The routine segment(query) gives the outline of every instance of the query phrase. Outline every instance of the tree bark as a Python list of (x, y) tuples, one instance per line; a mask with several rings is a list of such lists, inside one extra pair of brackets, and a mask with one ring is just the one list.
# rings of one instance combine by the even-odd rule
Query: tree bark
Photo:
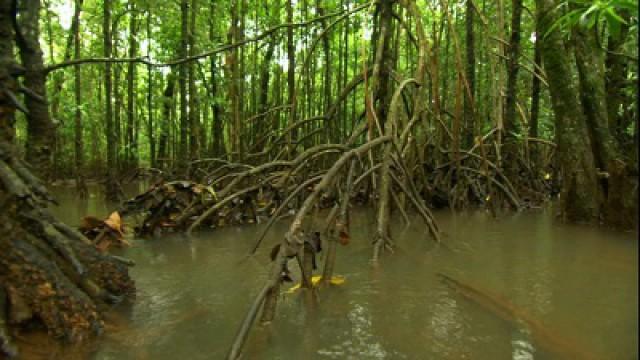
[(29, 109), (27, 129), (26, 158), (41, 178), (48, 178), (52, 173), (52, 156), (56, 127), (51, 119), (47, 103), (46, 80), (43, 63), (43, 55), (39, 43), (39, 22), (40, 0), (25, 0), (22, 4), (21, 12), (17, 21), (16, 38), (22, 64), (25, 69), (24, 80), (24, 85), (42, 98), (40, 99), (28, 95), (25, 100), (25, 105)]
[(378, 5), (377, 11), (378, 15), (377, 38), (374, 43), (376, 47), (372, 78), (371, 92), (373, 93), (373, 103), (375, 106), (376, 116), (380, 122), (380, 126), (384, 129), (384, 123), (387, 118), (388, 108), (390, 100), (389, 87), (389, 72), (385, 63), (391, 60), (391, 51), (390, 43), (392, 31), (391, 27), (392, 9), (392, 2), (389, 0), (383, 0)]
[[(623, 110), (632, 100), (624, 94), (626, 79), (628, 68), (628, 59), (624, 56), (619, 54), (623, 51), (622, 47), (629, 33), (629, 24), (620, 23), (620, 33), (619, 37), (609, 36), (607, 47), (608, 50), (605, 61), (606, 69), (605, 71), (606, 81), (607, 106), (609, 125), (610, 130), (620, 146), (624, 141)], [(626, 12), (619, 13), (623, 19), (628, 20), (630, 15)]]
[[(218, 70), (216, 65), (217, 59), (214, 55), (210, 60), (210, 74), (211, 78), (210, 82), (211, 92), (210, 90), (212, 115), (211, 126), (211, 147), (210, 152), (211, 156), (218, 157), (223, 156), (225, 152), (222, 116), (222, 111), (218, 97)], [(210, 2), (209, 35), (209, 40), (213, 43), (216, 38), (215, 23), (216, 15), (215, 2)]]
[(165, 168), (170, 157), (169, 150), (171, 116), (174, 103), (175, 77), (174, 73), (170, 72), (167, 76), (165, 89), (163, 93), (162, 118), (161, 120), (158, 153), (157, 159), (161, 162)]
[[(107, 150), (106, 189), (105, 193), (108, 200), (117, 201), (119, 198), (119, 192), (117, 184), (116, 176), (118, 172), (116, 160), (116, 137), (113, 119), (112, 96), (112, 75), (110, 63), (105, 63), (104, 77), (105, 93), (104, 91), (105, 105), (105, 116), (106, 130)], [(111, 17), (111, 1), (103, 1), (103, 38), (104, 58), (110, 58), (112, 50)]]
[[(87, 195), (87, 189), (84, 180), (83, 168), (84, 160), (83, 123), (82, 125), (82, 104), (81, 81), (81, 70), (79, 65), (74, 66), (74, 94), (75, 101), (74, 124), (74, 130), (75, 170), (76, 184), (79, 195), (84, 199)], [(80, 50), (81, 44), (79, 28), (79, 19), (81, 10), (82, 0), (75, 0), (74, 21), (77, 25), (74, 31), (74, 58), (80, 59)]]
[[(136, 64), (132, 62), (128, 64), (127, 75), (127, 122), (126, 161), (128, 167), (138, 167), (138, 151), (135, 137), (136, 129), (135, 102), (136, 93), (135, 92)], [(137, 51), (137, 43), (136, 39), (137, 27), (137, 10), (135, 6), (135, 1), (129, 1), (130, 20), (129, 25), (129, 50), (128, 57), (135, 58)]]
[[(529, 124), (529, 137), (537, 138), (539, 130), (539, 121), (540, 99), (541, 84), (540, 77), (534, 75), (532, 78), (532, 89), (531, 104)], [(542, 39), (542, 35), (537, 29), (536, 34), (536, 41), (534, 47), (534, 59), (535, 69), (542, 68), (540, 45)]]
[[(178, 157), (180, 162), (180, 166), (184, 165), (183, 162), (188, 158), (188, 142), (189, 122), (188, 113), (187, 92), (188, 64), (180, 64), (178, 68), (178, 78), (180, 97), (180, 117), (179, 144)], [(181, 14), (181, 26), (180, 45), (178, 55), (181, 59), (187, 57), (188, 51), (188, 39), (189, 5), (189, 0), (181, 0), (180, 4)]]
[[(225, 62), (226, 66), (229, 90), (228, 91), (228, 97), (230, 105), (231, 121), (230, 131), (231, 153), (240, 153), (241, 142), (240, 144), (241, 124), (240, 120), (241, 113), (239, 97), (239, 91), (238, 84), (240, 80), (238, 70), (238, 49), (234, 47), (228, 54)], [(227, 36), (227, 42), (232, 43), (238, 40), (238, 0), (231, 0), (231, 22)], [(234, 155), (237, 157), (240, 155)]]
[[(322, 103), (323, 105), (322, 110), (325, 114), (331, 104), (331, 80), (332, 82), (331, 62), (330, 39), (328, 34), (325, 34), (322, 39), (322, 43), (324, 55), (324, 71), (323, 94)], [(339, 126), (338, 119), (332, 119), (327, 129), (329, 135), (328, 139), (331, 139), (332, 143), (338, 136), (340, 127)], [(325, 12), (320, 0), (316, 0), (316, 8), (319, 16), (323, 16)], [(326, 27), (326, 22), (322, 20), (321, 24), (323, 31)], [(341, 74), (346, 76), (346, 71)], [(341, 66), (338, 71), (342, 71)], [(346, 118), (343, 115), (342, 119)]]
[[(147, 114), (148, 118), (147, 129), (147, 135), (149, 143), (149, 149), (150, 165), (155, 168), (157, 166), (156, 161), (156, 141), (154, 133), (153, 99), (153, 79), (152, 66), (147, 64)], [(146, 27), (147, 39), (152, 39), (151, 26), (152, 16), (151, 9), (152, 3), (148, 2), (147, 17)], [(151, 57), (151, 42), (149, 41), (147, 45), (147, 56)]]
[[(293, 27), (288, 27), (287, 32), (287, 55), (288, 61), (287, 84), (288, 100), (291, 107), (290, 109), (289, 124), (293, 123), (297, 121), (297, 100), (296, 95), (295, 70), (295, 54), (294, 31)], [(286, 5), (286, 21), (289, 23), (293, 23), (293, 0), (287, 0)], [(297, 139), (297, 129), (290, 133), (291, 135), (290, 142), (295, 142)]]
[(468, 91), (465, 92), (464, 111), (464, 115), (466, 128), (465, 135), (465, 147), (469, 147), (473, 145), (474, 140), (475, 128), (474, 100), (475, 94), (475, 52), (474, 25), (475, 9), (471, 0), (466, 0), (466, 7), (465, 17), (466, 23), (466, 65), (465, 74), (468, 87)]
[(512, 0), (512, 8), (511, 31), (510, 39), (508, 47), (506, 99), (504, 111), (504, 134), (505, 145), (504, 152), (505, 166), (508, 176), (516, 176), (518, 167), (516, 162), (519, 157), (519, 147), (517, 143), (517, 136), (520, 127), (516, 111), (519, 66), (521, 30), (521, 23), (523, 0)]
[[(534, 75), (532, 78), (531, 102), (528, 135), (531, 138), (538, 138), (539, 134), (539, 118), (540, 102), (541, 82), (539, 76)], [(534, 45), (534, 71), (538, 74), (538, 68), (542, 68), (540, 46), (541, 38), (542, 36), (537, 28), (536, 31), (536, 41)], [(533, 144), (533, 146), (530, 150), (530, 157), (531, 161), (534, 165), (538, 165), (540, 160), (538, 144)]]
[[(541, 39), (541, 52), (546, 73), (548, 77), (549, 87), (555, 118), (557, 154), (561, 170), (562, 182), (562, 189), (560, 199), (560, 213), (563, 219), (570, 221), (583, 222), (594, 222), (598, 220), (602, 196), (598, 184), (595, 162), (593, 158), (585, 117), (581, 111), (578, 88), (573, 79), (570, 59), (561, 34), (557, 31), (551, 31), (546, 38)], [(557, 3), (553, 0), (536, 0), (540, 33), (544, 34), (558, 20)]]
[[(17, 83), (11, 73), (14, 62), (14, 31), (12, 26), (11, 5), (11, 1), (4, 0), (0, 0), (0, 82), (6, 86), (6, 91), (12, 91), (15, 98)], [(10, 144), (13, 144), (16, 136), (14, 109), (13, 101), (7, 98), (7, 94), (0, 92), (0, 96), (3, 100), (0, 104), (0, 140), (3, 140)]]
[[(258, 111), (261, 113), (265, 113), (269, 108), (268, 100), (270, 77), (270, 73), (274, 51), (275, 50), (276, 42), (273, 38), (269, 43), (268, 47), (263, 60), (262, 69), (260, 77), (260, 90)], [(264, 118), (256, 120), (256, 135), (260, 136), (263, 134), (267, 118), (265, 114)]]
[[(190, 128), (189, 135), (189, 147), (190, 159), (196, 159), (199, 157), (200, 147), (199, 140), (200, 134), (200, 121), (198, 107), (198, 94), (195, 82), (195, 63), (189, 63), (188, 68), (189, 96), (189, 122)], [(196, 10), (198, 6), (197, 0), (191, 0), (190, 8), (189, 37), (188, 35), (189, 48), (188, 52), (190, 56), (195, 55), (197, 52), (195, 46), (196, 28)]]
[(612, 160), (619, 158), (619, 153), (616, 148), (614, 139), (609, 130), (609, 126), (605, 77), (604, 61), (602, 52), (596, 41), (595, 30), (575, 29), (575, 55), (579, 77), (581, 100), (585, 117), (587, 122), (590, 137), (597, 168), (605, 171)]

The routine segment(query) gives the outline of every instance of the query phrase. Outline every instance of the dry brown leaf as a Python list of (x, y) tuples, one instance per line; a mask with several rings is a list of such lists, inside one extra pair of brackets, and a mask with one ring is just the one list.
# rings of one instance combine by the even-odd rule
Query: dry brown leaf
[(103, 222), (110, 228), (114, 230), (120, 234), (121, 235), (123, 235), (122, 225), (122, 221), (120, 215), (116, 210), (115, 212), (114, 212), (110, 215), (108, 219)]

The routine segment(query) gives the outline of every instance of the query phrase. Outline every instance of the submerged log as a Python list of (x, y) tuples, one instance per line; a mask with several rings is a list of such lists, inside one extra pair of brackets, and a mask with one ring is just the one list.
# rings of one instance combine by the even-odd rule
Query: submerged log
[(585, 350), (574, 341), (562, 336), (561, 334), (554, 332), (537, 319), (535, 318), (524, 309), (520, 308), (499, 294), (493, 293), (485, 289), (482, 289), (470, 284), (461, 282), (439, 272), (437, 276), (446, 284), (465, 298), (477, 304), (500, 318), (513, 324), (524, 323), (530, 332), (532, 337), (536, 344), (546, 351), (567, 360), (594, 360), (597, 358), (589, 352)]

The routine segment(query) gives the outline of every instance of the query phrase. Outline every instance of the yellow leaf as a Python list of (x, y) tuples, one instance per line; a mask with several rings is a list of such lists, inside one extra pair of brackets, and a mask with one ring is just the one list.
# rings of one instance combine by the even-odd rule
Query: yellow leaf
[(112, 229), (122, 234), (122, 225), (121, 218), (118, 212), (116, 211), (110, 215), (108, 219), (103, 222)]
[[(334, 276), (330, 279), (329, 283), (332, 285), (342, 285), (345, 283), (346, 279), (342, 276), (337, 275), (339, 276)], [(322, 276), (318, 275), (314, 275), (316, 276), (312, 276), (312, 286), (316, 287), (322, 278)], [(285, 292), (288, 294), (292, 294), (301, 287), (301, 284), (297, 284), (292, 287)]]

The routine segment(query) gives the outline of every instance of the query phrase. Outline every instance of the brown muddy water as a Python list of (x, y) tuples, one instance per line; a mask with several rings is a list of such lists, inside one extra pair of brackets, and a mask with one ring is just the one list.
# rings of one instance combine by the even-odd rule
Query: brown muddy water
[[(400, 219), (394, 224), (395, 255), (385, 253), (378, 268), (370, 264), (372, 238), (375, 227), (372, 213), (362, 210), (354, 212), (350, 245), (339, 247), (335, 271), (346, 278), (346, 284), (319, 291), (316, 296), (301, 292), (282, 294), (275, 321), (268, 327), (256, 326), (246, 345), (245, 359), (638, 359), (638, 246), (636, 235), (589, 227), (562, 225), (553, 221), (549, 211), (518, 214), (495, 219), (480, 211), (456, 214), (446, 211), (435, 213), (449, 248), (434, 246), (417, 217), (408, 228)], [(105, 334), (92, 343), (78, 348), (32, 345), (23, 351), (26, 357), (93, 359), (223, 359), (254, 296), (260, 290), (269, 267), (268, 252), (286, 230), (287, 222), (276, 225), (255, 257), (244, 258), (260, 232), (261, 225), (222, 229), (187, 238), (178, 235), (149, 240), (134, 239), (132, 247), (118, 253), (138, 263), (131, 271), (139, 290), (134, 304), (115, 308), (109, 315)], [(86, 213), (105, 217), (109, 209), (96, 189), (87, 202), (78, 201), (72, 188), (59, 188), (55, 192), (61, 206), (54, 210), (63, 220), (75, 225)], [(441, 281), (438, 272), (499, 298), (517, 312), (515, 317), (468, 298)], [(130, 195), (143, 188), (129, 189)]]

